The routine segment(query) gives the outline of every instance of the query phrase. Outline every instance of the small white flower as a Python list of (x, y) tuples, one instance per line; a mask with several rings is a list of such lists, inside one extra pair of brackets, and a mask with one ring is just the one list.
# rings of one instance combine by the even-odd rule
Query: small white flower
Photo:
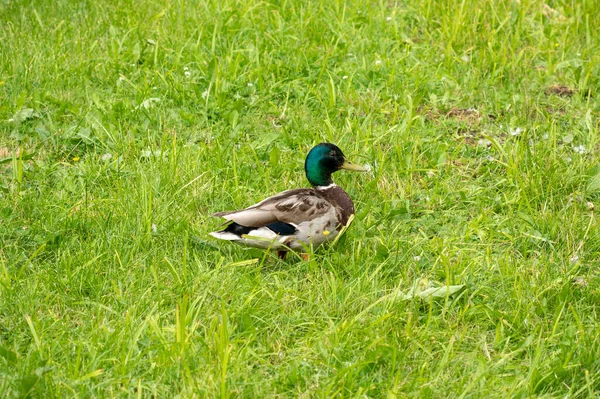
[(583, 202), (584, 199), (582, 195), (581, 194), (577, 194), (573, 193), (569, 195), (568, 200), (569, 203), (577, 202), (579, 203)]
[(184, 66), (183, 70), (186, 71), (188, 71), (190, 69), (186, 66)]
[(122, 76), (119, 76), (118, 81), (121, 82), (125, 81), (125, 80), (124, 76), (120, 75)]
[(470, 61), (470, 57), (466, 55), (463, 55), (461, 58), (461, 60), (465, 62), (469, 62)]
[(389, 17), (386, 17), (386, 21), (388, 22), (392, 21), (392, 17), (391, 16), (387, 16)]
[(137, 108), (151, 109), (150, 108), (156, 103), (158, 103), (162, 100), (159, 98), (153, 97), (155, 98), (149, 98), (143, 101)]
[(366, 169), (367, 172), (371, 172), (373, 168), (369, 163), (366, 164), (362, 166)]
[(510, 129), (510, 135), (513, 136), (518, 136), (525, 130), (522, 128), (518, 127), (515, 129)]
[(544, 133), (542, 136), (543, 141), (544, 140), (547, 140), (549, 137), (548, 133)]
[(108, 153), (106, 153), (102, 155), (101, 158), (102, 161), (106, 162), (112, 159), (112, 154)]
[(563, 160), (565, 160), (565, 163), (571, 163), (572, 159), (571, 157), (567, 157)]
[(429, 178), (430, 176), (430, 178), (435, 176), (435, 172), (432, 170), (428, 170), (426, 173)]
[(579, 154), (582, 155), (586, 153), (586, 149), (584, 145), (579, 145), (577, 146), (573, 146), (573, 148), (574, 152)]
[(496, 160), (495, 159), (493, 156), (489, 155), (487, 156), (483, 159), (487, 159), (486, 160), (491, 162)]
[(580, 258), (579, 257), (576, 253), (575, 255), (574, 255), (569, 259), (570, 263), (574, 264), (578, 262)]
[(247, 84), (248, 87), (253, 87), (254, 86), (253, 83), (249, 82)]
[(378, 66), (380, 66), (382, 63), (382, 61), (378, 59), (378, 60), (375, 61), (375, 65)]
[(341, 78), (344, 80), (348, 79), (348, 77), (349, 76), (345, 75)]
[(581, 287), (587, 287), (589, 283), (587, 279), (585, 277), (581, 276), (577, 276), (572, 279), (573, 284), (574, 284)]
[(152, 152), (150, 150), (146, 149), (141, 151), (140, 157), (145, 158), (150, 158), (152, 156)]
[(189, 79), (191, 76), (191, 72), (190, 72), (186, 70), (184, 73), (185, 77)]
[(151, 229), (154, 234), (158, 233), (157, 232), (157, 228), (156, 224), (153, 223), (151, 226)]
[(421, 256), (416, 255), (416, 256), (413, 257), (413, 260), (418, 262), (419, 261), (421, 260)]
[(492, 146), (492, 142), (490, 140), (483, 138), (481, 139), (479, 139), (477, 143), (479, 147), (480, 146), (488, 148)]
[(203, 91), (201, 96), (202, 96), (203, 99), (207, 99), (209, 95), (209, 91), (208, 90), (204, 90), (206, 91)]

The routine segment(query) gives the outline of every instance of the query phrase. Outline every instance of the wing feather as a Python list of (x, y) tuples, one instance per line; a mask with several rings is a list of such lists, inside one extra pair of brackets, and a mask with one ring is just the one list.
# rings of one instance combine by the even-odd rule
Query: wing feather
[(242, 210), (215, 213), (214, 216), (222, 217), (229, 221), (233, 221), (241, 225), (251, 227), (262, 227), (275, 222), (283, 222), (297, 225), (303, 222), (312, 220), (330, 211), (332, 204), (324, 197), (320, 193), (313, 189), (295, 189), (288, 190), (268, 198), (254, 205)]

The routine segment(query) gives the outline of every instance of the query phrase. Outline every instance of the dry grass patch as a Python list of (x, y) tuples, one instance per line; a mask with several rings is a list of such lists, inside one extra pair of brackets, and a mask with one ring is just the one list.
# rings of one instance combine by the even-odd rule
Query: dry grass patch
[(571, 97), (575, 92), (575, 90), (567, 86), (558, 84), (553, 84), (555, 85), (548, 86), (545, 90), (545, 94), (548, 95), (555, 95), (563, 97)]

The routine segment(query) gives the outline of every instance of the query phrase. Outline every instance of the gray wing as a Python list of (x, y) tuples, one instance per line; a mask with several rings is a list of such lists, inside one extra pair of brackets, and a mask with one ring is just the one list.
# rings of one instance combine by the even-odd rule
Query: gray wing
[(215, 213), (213, 216), (222, 217), (229, 221), (233, 221), (241, 225), (249, 227), (261, 227), (278, 221), (297, 225), (303, 222), (312, 220), (329, 212), (333, 205), (317, 191), (305, 188), (289, 190), (268, 198), (254, 205), (242, 210)]

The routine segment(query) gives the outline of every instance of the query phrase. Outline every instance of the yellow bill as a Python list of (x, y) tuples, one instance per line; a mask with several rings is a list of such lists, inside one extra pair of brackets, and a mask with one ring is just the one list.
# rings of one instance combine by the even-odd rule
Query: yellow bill
[(351, 170), (356, 171), (367, 172), (367, 169), (362, 166), (355, 164), (349, 161), (345, 160), (341, 167), (341, 169)]

